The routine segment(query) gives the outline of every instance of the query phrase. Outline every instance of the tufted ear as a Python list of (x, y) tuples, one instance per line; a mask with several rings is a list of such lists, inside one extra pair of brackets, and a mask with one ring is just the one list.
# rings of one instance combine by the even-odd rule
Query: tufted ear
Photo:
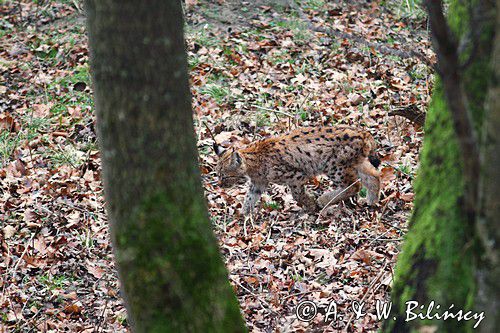
[(213, 148), (217, 156), (221, 156), (224, 153), (225, 149), (221, 146), (214, 142), (213, 144)]
[(240, 166), (242, 161), (241, 158), (240, 154), (235, 150), (234, 149), (231, 155), (231, 165), (234, 167), (238, 167)]

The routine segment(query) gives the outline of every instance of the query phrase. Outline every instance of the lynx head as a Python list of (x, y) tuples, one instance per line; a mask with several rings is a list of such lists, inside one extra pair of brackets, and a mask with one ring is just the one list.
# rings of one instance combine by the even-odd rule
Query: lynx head
[(246, 170), (244, 162), (239, 152), (233, 147), (228, 149), (224, 149), (220, 146), (214, 143), (214, 149), (219, 158), (216, 169), (217, 175), (219, 180), (218, 182), (220, 186), (225, 187), (230, 187), (235, 185), (244, 183), (246, 180)]

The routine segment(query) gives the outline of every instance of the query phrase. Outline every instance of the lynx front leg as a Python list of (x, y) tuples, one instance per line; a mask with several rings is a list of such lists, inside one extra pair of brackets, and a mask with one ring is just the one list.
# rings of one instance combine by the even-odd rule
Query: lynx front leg
[(244, 228), (244, 236), (247, 237), (247, 228), (246, 230), (247, 221), (249, 221), (253, 229), (254, 223), (253, 212), (255, 205), (260, 198), (266, 186), (259, 186), (255, 184), (251, 183), (246, 195), (243, 205), (244, 223), (243, 230)]
[(255, 205), (260, 198), (265, 188), (264, 186), (259, 186), (255, 184), (251, 183), (244, 200), (243, 207), (243, 214), (246, 216), (250, 215), (253, 212)]
[(306, 193), (304, 186), (305, 185), (290, 185), (290, 188), (292, 192), (292, 194), (294, 198), (300, 206), (304, 208), (309, 212), (314, 212), (317, 210), (317, 206), (315, 200), (313, 196)]
[(247, 221), (250, 221), (252, 228), (254, 227), (253, 218), (253, 214), (249, 214), (249, 215), (244, 217), (244, 224), (243, 226), (244, 236), (247, 237)]

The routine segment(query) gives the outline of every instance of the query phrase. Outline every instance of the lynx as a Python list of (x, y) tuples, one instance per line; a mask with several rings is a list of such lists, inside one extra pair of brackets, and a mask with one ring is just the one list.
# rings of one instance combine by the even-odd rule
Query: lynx
[[(254, 142), (240, 148), (233, 147), (225, 149), (214, 142), (214, 149), (219, 157), (216, 171), (219, 179), (219, 185), (223, 187), (229, 187), (249, 180), (249, 188), (243, 204), (243, 215), (248, 215), (252, 212), (257, 201), (270, 183), (288, 185), (294, 198), (301, 207), (310, 212), (316, 211), (319, 207), (338, 202), (358, 193), (363, 184), (367, 189), (367, 204), (372, 205), (378, 202), (380, 189), (380, 174), (377, 168), (380, 162), (374, 152), (376, 145), (372, 135), (366, 131), (346, 126), (335, 126), (337, 127), (300, 128), (281, 136), (269, 138)], [(317, 202), (312, 195), (306, 193), (304, 186), (307, 181), (320, 174), (326, 174), (334, 184), (335, 189), (320, 196)]]

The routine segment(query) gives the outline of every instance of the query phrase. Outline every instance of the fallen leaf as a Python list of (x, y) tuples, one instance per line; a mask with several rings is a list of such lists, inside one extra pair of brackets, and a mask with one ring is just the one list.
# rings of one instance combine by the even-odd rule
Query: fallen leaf
[(16, 230), (17, 229), (10, 225), (8, 225), (3, 228), (3, 231), (5, 239), (9, 239), (10, 238), (15, 234)]

